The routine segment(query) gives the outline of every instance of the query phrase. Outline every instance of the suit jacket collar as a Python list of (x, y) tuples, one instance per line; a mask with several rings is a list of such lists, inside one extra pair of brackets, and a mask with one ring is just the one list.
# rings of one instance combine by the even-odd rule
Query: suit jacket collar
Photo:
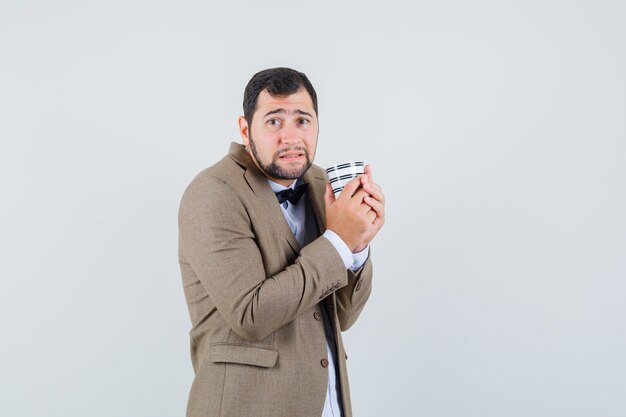
[[(286, 220), (275, 195), (271, 189), (267, 181), (267, 177), (260, 171), (243, 145), (232, 142), (229, 151), (229, 156), (246, 171), (244, 173), (244, 178), (249, 186), (268, 211), (275, 222), (282, 235), (284, 235), (290, 245), (295, 252), (299, 253), (301, 249)], [(326, 188), (326, 181), (323, 175), (323, 170), (318, 168), (314, 170), (313, 165), (302, 177), (303, 181), (309, 184), (307, 191), (307, 199), (312, 208), (316, 218), (320, 235), (325, 231), (325, 210), (324, 195)]]

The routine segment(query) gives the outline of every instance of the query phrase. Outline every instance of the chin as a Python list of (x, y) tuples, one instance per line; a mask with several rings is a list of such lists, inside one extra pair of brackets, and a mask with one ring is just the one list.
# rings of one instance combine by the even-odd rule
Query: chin
[(300, 178), (307, 170), (309, 166), (306, 164), (298, 164), (298, 166), (292, 166), (286, 167), (283, 171), (283, 172), (291, 174), (294, 178)]

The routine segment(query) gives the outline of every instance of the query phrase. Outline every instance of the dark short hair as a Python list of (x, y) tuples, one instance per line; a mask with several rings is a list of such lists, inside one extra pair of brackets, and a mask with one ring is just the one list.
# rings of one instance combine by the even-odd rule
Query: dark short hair
[(252, 123), (253, 115), (255, 111), (259, 94), (265, 89), (272, 96), (286, 96), (296, 93), (300, 88), (304, 87), (308, 93), (311, 99), (315, 113), (318, 114), (317, 99), (316, 92), (305, 74), (289, 68), (281, 67), (263, 70), (255, 74), (248, 83), (245, 89), (243, 103), (244, 116), (249, 125)]

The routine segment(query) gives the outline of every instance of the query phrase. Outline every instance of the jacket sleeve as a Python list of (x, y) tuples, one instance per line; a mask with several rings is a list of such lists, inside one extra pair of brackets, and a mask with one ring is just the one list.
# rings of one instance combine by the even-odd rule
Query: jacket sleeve
[(348, 285), (349, 279), (340, 256), (326, 238), (320, 237), (302, 249), (295, 261), (283, 270), (271, 276), (266, 276), (263, 260), (255, 239), (254, 226), (246, 209), (236, 194), (226, 183), (216, 178), (207, 178), (190, 184), (183, 196), (179, 213), (179, 239), (182, 253), (192, 268), (219, 312), (227, 323), (239, 336), (251, 341), (261, 340), (294, 319), (300, 314), (318, 303), (332, 290)]
[(364, 307), (371, 293), (372, 274), (371, 249), (370, 247), (370, 254), (361, 268), (356, 272), (347, 269), (348, 284), (335, 292), (337, 307), (337, 314), (341, 330), (346, 331), (354, 324)]

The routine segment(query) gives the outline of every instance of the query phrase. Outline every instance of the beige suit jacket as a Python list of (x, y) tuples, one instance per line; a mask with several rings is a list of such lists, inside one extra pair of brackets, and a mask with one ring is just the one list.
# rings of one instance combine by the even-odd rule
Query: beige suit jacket
[[(196, 176), (183, 194), (179, 214), (179, 259), (185, 295), (192, 323), (190, 334), (192, 364), (195, 374), (187, 406), (187, 417), (321, 417), (326, 394), (328, 378), (326, 340), (321, 310), (324, 303), (331, 320), (337, 342), (338, 369), (345, 416), (352, 416), (345, 355), (341, 334), (356, 321), (371, 292), (372, 266), (369, 259), (356, 274), (346, 269), (339, 254), (328, 240), (321, 236), (303, 248), (299, 246), (266, 179), (240, 144), (231, 143), (229, 155)], [(302, 177), (309, 185), (307, 196), (322, 234), (325, 223), (324, 191), (327, 177), (324, 170), (314, 165)]]

